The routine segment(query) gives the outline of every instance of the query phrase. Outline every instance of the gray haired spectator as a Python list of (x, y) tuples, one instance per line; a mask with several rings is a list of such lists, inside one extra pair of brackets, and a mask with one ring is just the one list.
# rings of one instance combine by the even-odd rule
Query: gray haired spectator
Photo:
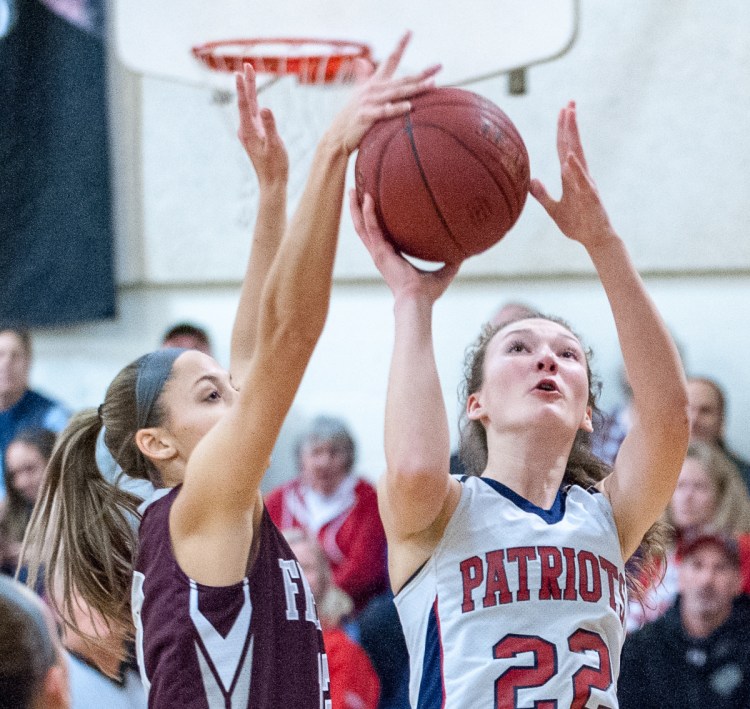
[(376, 492), (371, 484), (353, 474), (356, 452), (354, 439), (343, 420), (329, 416), (317, 416), (297, 443), (298, 476), (272, 491), (266, 499), (266, 506), (273, 521), (280, 529), (301, 528), (318, 541), (329, 560), (335, 585), (351, 597), (357, 613), (374, 597), (385, 591), (387, 584), (385, 535), (378, 512)]

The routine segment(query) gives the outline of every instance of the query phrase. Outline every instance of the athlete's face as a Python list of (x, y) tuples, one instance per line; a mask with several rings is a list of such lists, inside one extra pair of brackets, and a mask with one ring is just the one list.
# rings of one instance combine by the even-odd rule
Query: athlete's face
[(717, 493), (714, 484), (700, 461), (693, 458), (687, 458), (683, 464), (677, 484), (670, 503), (670, 507), (673, 523), (679, 529), (684, 529), (711, 524), (716, 513)]
[(683, 559), (679, 569), (680, 600), (681, 612), (706, 621), (714, 620), (720, 623), (722, 618), (728, 616), (734, 599), (740, 591), (741, 579), (738, 567), (718, 545), (704, 542)]
[(197, 444), (222, 417), (231, 406), (237, 393), (231, 384), (228, 372), (221, 368), (214, 359), (196, 350), (190, 350), (181, 354), (174, 362), (171, 376), (164, 388), (159, 401), (164, 406), (166, 415), (162, 426), (167, 432), (180, 457), (186, 462)]
[(535, 318), (511, 323), (496, 334), (488, 345), (484, 366), (484, 379), (481, 389), (468, 398), (468, 413), (471, 418), (483, 421), (486, 427), (509, 429), (534, 425), (562, 424), (574, 434), (579, 429), (591, 430), (591, 411), (588, 405), (589, 393), (589, 381), (586, 357), (580, 342), (567, 328), (552, 321)]

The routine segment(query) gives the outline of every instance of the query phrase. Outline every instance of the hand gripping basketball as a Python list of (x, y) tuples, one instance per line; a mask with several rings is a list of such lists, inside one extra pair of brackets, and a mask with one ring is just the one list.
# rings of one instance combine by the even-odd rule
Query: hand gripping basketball
[[(369, 128), (378, 120), (402, 114), (409, 111), (411, 107), (410, 98), (434, 86), (434, 76), (440, 69), (440, 64), (430, 67), (414, 75), (400, 78), (393, 78), (411, 37), (410, 33), (406, 33), (386, 60), (373, 71), (372, 66), (360, 61), (358, 71), (363, 80), (358, 87), (353, 98), (335, 119), (328, 135), (340, 144), (347, 154), (351, 154), (359, 145), (362, 138)], [(368, 72), (372, 72), (365, 78)]]

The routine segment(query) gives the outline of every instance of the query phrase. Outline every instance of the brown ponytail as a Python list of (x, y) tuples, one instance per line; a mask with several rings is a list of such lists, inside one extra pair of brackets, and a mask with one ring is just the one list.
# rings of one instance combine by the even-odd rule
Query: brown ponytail
[[(42, 575), (52, 605), (65, 624), (80, 634), (75, 621), (74, 605), (76, 597), (102, 616), (113, 629), (128, 635), (132, 633), (130, 592), (137, 537), (133, 522), (138, 519), (138, 507), (142, 500), (108, 481), (101, 473), (96, 461), (97, 439), (104, 425), (104, 441), (116, 461), (129, 476), (141, 479), (153, 478), (152, 468), (135, 444), (136, 424), (136, 383), (140, 359), (123, 368), (110, 385), (102, 407), (79, 412), (60, 435), (47, 468), (45, 479), (26, 534), (19, 567), (25, 563), (29, 569), (28, 584), (33, 587)], [(157, 401), (153, 417), (154, 425), (161, 423), (162, 413)]]

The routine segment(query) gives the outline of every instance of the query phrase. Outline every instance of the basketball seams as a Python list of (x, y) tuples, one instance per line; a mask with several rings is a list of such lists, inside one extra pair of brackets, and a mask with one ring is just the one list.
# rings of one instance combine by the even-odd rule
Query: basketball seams
[[(436, 107), (463, 108), (476, 108), (481, 107), (481, 116), (502, 133), (504, 140), (510, 138), (517, 153), (523, 153), (528, 162), (528, 153), (522, 138), (506, 114), (489, 102), (477, 102), (478, 106), (462, 101), (453, 100), (419, 106), (413, 113), (416, 119), (421, 109), (431, 109)], [(477, 152), (471, 149), (455, 134), (444, 126), (430, 122), (420, 122), (420, 126), (436, 128), (452, 137), (484, 166), (487, 168), (487, 164), (477, 157)], [(509, 199), (504, 187), (498, 185), (511, 212), (519, 211), (524, 207), (527, 191), (518, 202), (514, 195), (513, 204)], [(515, 176), (506, 169), (505, 165), (501, 163), (501, 169), (508, 183), (513, 185)], [(512, 156), (514, 151), (502, 150), (503, 154), (507, 156)], [(496, 144), (494, 149), (501, 150)]]
[(403, 130), (405, 130), (415, 163), (422, 179), (422, 181), (437, 215), (446, 232), (450, 240), (462, 255), (467, 258), (469, 255), (463, 245), (458, 242), (454, 236), (444, 216), (441, 208), (436, 199), (431, 187), (419, 156), (419, 152), (415, 143), (411, 116), (408, 112), (405, 116)]
[[(485, 170), (502, 195), (509, 213), (514, 213), (523, 206), (525, 200), (516, 206), (515, 199), (511, 200), (508, 195), (505, 186), (501, 184), (495, 176), (494, 171), (489, 169), (484, 161), (480, 159), (480, 155), (452, 132), (444, 127), (436, 124), (423, 122), (419, 124), (419, 127), (431, 128), (443, 133), (448, 136), (464, 149), (466, 153), (474, 158)], [(505, 176), (507, 182), (512, 184), (513, 180), (511, 175), (509, 175), (503, 164), (500, 164), (500, 168)]]

